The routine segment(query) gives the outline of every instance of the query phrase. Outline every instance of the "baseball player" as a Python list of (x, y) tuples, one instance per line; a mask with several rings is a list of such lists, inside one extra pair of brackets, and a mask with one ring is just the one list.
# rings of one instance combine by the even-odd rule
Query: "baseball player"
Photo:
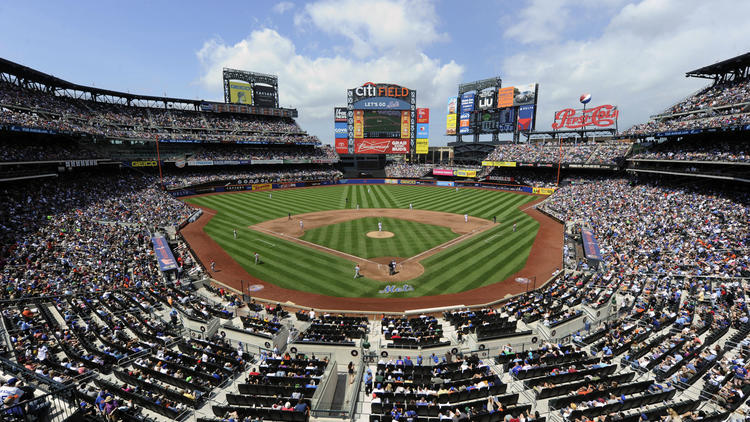
[(215, 262), (216, 261), (212, 260), (211, 259), (210, 266), (212, 272), (215, 271)]
[(356, 204), (356, 210), (359, 210), (360, 207), (359, 204)]
[(304, 225), (302, 220), (299, 221), (300, 229), (302, 230), (304, 229)]
[(468, 214), (465, 214), (464, 217), (465, 223), (468, 223)]
[(409, 205), (409, 209), (412, 210), (413, 210), (413, 205), (411, 202)]
[(272, 199), (272, 195), (273, 194), (269, 193), (269, 199)]
[(378, 223), (378, 231), (381, 232), (382, 230), (382, 223), (380, 220)]
[(256, 265), (260, 263), (260, 256), (258, 252), (255, 252), (254, 255), (254, 261)]
[(455, 187), (455, 191), (458, 192), (459, 188), (457, 187)]
[(515, 232), (517, 227), (517, 223), (515, 222), (514, 222), (512, 231)]
[(354, 269), (355, 270), (354, 279), (355, 279), (361, 276), (360, 273), (360, 266), (357, 264)]
[(288, 220), (292, 220), (291, 216), (291, 212), (288, 212)]
[(496, 225), (497, 221), (496, 216), (493, 216), (493, 223), (495, 223)]
[(237, 230), (235, 229), (233, 229), (233, 235), (234, 239), (237, 239), (238, 235), (237, 234)]

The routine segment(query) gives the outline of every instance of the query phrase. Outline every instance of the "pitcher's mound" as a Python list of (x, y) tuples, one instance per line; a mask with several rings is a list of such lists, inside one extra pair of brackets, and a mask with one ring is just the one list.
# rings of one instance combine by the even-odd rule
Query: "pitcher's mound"
[(371, 231), (366, 234), (366, 235), (371, 238), (390, 238), (395, 236), (394, 233), (387, 231)]

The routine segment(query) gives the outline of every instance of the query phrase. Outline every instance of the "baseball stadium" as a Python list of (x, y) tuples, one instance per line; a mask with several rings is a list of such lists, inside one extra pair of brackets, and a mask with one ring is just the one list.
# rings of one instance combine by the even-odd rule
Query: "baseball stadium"
[[(326, 100), (298, 67), (295, 80), (274, 59), (252, 68), (223, 56), (229, 48), (214, 40), (197, 57), (222, 58), (205, 80), (213, 100), (154, 94), (145, 81), (166, 78), (167, 69), (127, 67), (145, 82), (139, 91), (87, 82), (91, 69), (71, 71), (65, 59), (39, 66), (1, 45), (0, 86), (0, 182), (2, 189), (0, 261), (0, 422), (259, 422), (263, 421), (440, 422), (715, 422), (748, 420), (750, 380), (750, 52), (701, 62), (684, 50), (686, 67), (664, 77), (664, 86), (700, 86), (700, 90), (667, 89), (664, 105), (652, 95), (631, 102), (632, 92), (599, 85), (560, 104), (563, 87), (543, 76), (545, 63), (528, 64), (519, 81), (511, 68), (466, 81), (404, 75), (373, 62), (363, 79), (335, 80), (337, 62), (312, 63), (318, 73), (332, 72)], [(318, 1), (305, 5), (306, 24), (319, 29)], [(294, 6), (283, 1), (269, 10), (279, 20)], [(359, 10), (386, 6), (322, 3)], [(387, 0), (388, 7), (412, 7)]]

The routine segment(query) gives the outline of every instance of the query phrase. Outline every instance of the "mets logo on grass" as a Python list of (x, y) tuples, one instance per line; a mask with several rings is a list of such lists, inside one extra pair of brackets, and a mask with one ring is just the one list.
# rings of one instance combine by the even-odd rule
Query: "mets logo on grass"
[(387, 294), (407, 292), (414, 291), (414, 287), (408, 284), (404, 284), (400, 286), (398, 285), (388, 285), (383, 289), (378, 292), (381, 294)]

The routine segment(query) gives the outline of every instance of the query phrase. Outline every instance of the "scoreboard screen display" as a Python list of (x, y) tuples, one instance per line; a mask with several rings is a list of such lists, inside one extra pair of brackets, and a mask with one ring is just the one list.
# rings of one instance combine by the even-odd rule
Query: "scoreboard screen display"
[(401, 138), (402, 114), (400, 110), (363, 110), (364, 118), (363, 127), (363, 138)]
[(515, 127), (515, 108), (505, 108), (503, 109), (492, 109), (474, 112), (472, 118), (472, 123), (476, 129), (476, 133), (504, 133), (513, 132)]

